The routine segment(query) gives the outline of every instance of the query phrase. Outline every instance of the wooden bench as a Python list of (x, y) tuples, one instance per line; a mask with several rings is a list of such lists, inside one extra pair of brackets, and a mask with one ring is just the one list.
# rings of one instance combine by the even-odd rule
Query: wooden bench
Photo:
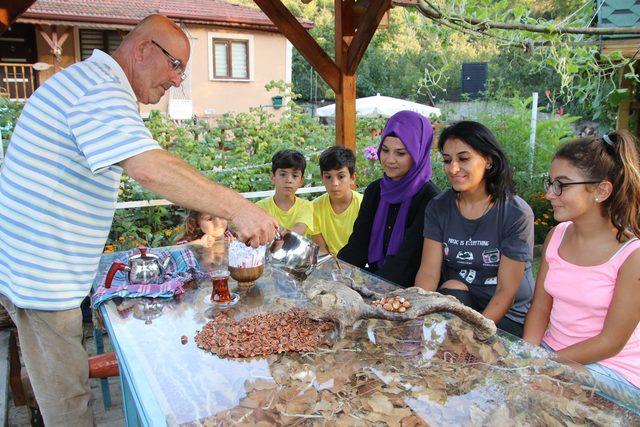
[(11, 331), (8, 329), (0, 330), (0, 426), (4, 427), (8, 425), (8, 416), (9, 382), (10, 363), (9, 363)]
[(37, 404), (27, 377), (26, 372), (22, 372), (17, 339), (17, 332), (14, 327), (0, 330), (0, 387), (2, 387), (2, 394), (0, 402), (2, 413), (0, 414), (2, 426), (6, 426), (8, 421), (8, 409), (9, 387), (10, 386), (12, 398), (15, 406), (27, 405), (29, 409), (31, 426), (44, 426)]

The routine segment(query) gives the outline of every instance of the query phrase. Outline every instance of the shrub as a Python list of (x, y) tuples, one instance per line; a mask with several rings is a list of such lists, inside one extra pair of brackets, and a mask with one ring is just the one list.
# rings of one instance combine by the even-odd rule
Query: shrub
[(3, 149), (5, 153), (15, 125), (25, 103), (8, 100), (5, 96), (0, 96), (0, 131), (2, 138)]

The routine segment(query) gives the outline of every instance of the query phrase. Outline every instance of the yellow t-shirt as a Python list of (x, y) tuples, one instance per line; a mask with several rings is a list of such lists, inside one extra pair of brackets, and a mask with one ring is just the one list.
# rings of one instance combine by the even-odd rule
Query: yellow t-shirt
[(284, 211), (277, 206), (272, 195), (255, 203), (271, 215), (278, 220), (279, 224), (287, 228), (291, 228), (297, 223), (304, 223), (307, 227), (306, 235), (312, 233), (314, 221), (313, 216), (313, 207), (312, 202), (298, 197), (296, 196), (294, 204), (288, 211)]
[(353, 225), (358, 215), (363, 195), (352, 190), (353, 197), (349, 207), (342, 213), (336, 214), (331, 205), (328, 193), (320, 196), (313, 201), (314, 223), (314, 235), (321, 234), (329, 250), (333, 254), (337, 254), (339, 250), (346, 245), (353, 230)]

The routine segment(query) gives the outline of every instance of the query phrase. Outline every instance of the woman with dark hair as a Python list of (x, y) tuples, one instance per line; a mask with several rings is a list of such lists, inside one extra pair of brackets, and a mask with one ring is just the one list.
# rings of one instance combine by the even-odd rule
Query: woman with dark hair
[(636, 402), (640, 400), (640, 270), (640, 147), (637, 140), (626, 131), (620, 131), (598, 138), (581, 138), (562, 146), (554, 157), (545, 186), (547, 199), (551, 202), (554, 218), (560, 222), (547, 236), (531, 309), (527, 315), (524, 339), (556, 351), (566, 358), (583, 364), (614, 392), (624, 389), (630, 391)]
[(432, 172), (430, 154), (433, 141), (433, 127), (426, 117), (411, 111), (401, 111), (391, 117), (384, 128), (378, 150), (379, 159), (384, 171), (382, 179), (372, 182), (365, 190), (358, 215), (353, 226), (353, 231), (347, 243), (338, 254), (339, 258), (361, 268), (365, 268), (379, 276), (404, 287), (412, 286), (418, 269), (422, 250), (422, 235), (424, 211), (428, 202), (439, 193), (438, 187), (430, 181)]
[(517, 336), (522, 336), (524, 319), (530, 305), (534, 284), (531, 268), (533, 249), (533, 212), (526, 202), (515, 194), (511, 168), (501, 147), (489, 129), (477, 122), (461, 121), (445, 129), (440, 136), (438, 149), (443, 158), (445, 172), (452, 188), (436, 198), (428, 205), (425, 213), (424, 240), (421, 264), (416, 279), (416, 286), (454, 296), (466, 305), (480, 311), (500, 328)]

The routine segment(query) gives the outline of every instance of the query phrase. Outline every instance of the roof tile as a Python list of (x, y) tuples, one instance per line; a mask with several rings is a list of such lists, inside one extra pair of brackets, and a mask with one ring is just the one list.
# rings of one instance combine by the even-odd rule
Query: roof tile
[[(48, 19), (54, 17), (61, 20), (65, 19), (71, 21), (79, 20), (84, 21), (90, 20), (98, 23), (118, 20), (134, 23), (147, 16), (154, 13), (159, 13), (171, 18), (184, 21), (209, 22), (216, 24), (245, 24), (270, 27), (276, 28), (271, 20), (259, 9), (235, 4), (220, 0), (103, 0), (99, 1), (87, 0), (38, 0), (25, 12), (24, 17)], [(313, 24), (307, 21), (301, 21), (306, 28), (312, 28)]]

